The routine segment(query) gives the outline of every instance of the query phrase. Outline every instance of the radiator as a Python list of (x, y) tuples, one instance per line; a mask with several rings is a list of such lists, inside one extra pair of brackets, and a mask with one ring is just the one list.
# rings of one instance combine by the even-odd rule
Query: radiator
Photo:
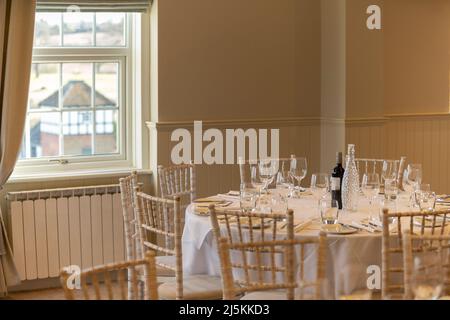
[(20, 192), (12, 192), (7, 195), (9, 206), (14, 258), (18, 271), (22, 280), (31, 280), (58, 277), (61, 269), (67, 266), (73, 265), (85, 268), (117, 261), (125, 260), (125, 245), (123, 219), (119, 185), (76, 188), (43, 190)]

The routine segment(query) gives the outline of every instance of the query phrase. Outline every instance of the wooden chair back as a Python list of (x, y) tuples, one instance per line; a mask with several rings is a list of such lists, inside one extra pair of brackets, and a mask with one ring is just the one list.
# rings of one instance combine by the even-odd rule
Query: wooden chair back
[[(259, 291), (276, 290), (285, 289), (286, 299), (291, 301), (295, 298), (304, 299), (306, 290), (310, 289), (314, 290), (310, 297), (314, 299), (321, 299), (321, 284), (325, 276), (326, 242), (324, 233), (321, 233), (318, 238), (258, 241), (230, 243), (229, 238), (223, 237), (219, 239), (219, 251), (223, 284), (223, 299), (228, 300), (236, 299), (239, 295)], [(308, 245), (316, 246), (317, 261), (315, 279), (305, 279), (305, 252)], [(234, 272), (240, 270), (245, 274), (244, 280), (234, 276)], [(256, 263), (250, 262), (250, 255), (257, 253)], [(265, 253), (264, 260), (257, 256)], [(240, 255), (234, 254), (234, 252), (242, 254)], [(297, 296), (295, 290), (299, 291)]]
[[(94, 299), (95, 300), (134, 300), (138, 297), (142, 297), (146, 300), (158, 300), (157, 282), (155, 260), (155, 253), (152, 251), (148, 251), (143, 259), (122, 262), (104, 265), (84, 270), (79, 275), (82, 297), (86, 300)], [(71, 300), (78, 298), (73, 288), (69, 284), (71, 275), (66, 269), (62, 269), (60, 277), (61, 282), (65, 295), (66, 299)], [(142, 267), (146, 270), (144, 295), (139, 294), (138, 275), (138, 268)], [(127, 289), (127, 283), (131, 283), (132, 295)], [(131, 278), (128, 278), (128, 271), (132, 269)], [(118, 291), (119, 295), (115, 295)]]
[(183, 278), (182, 255), (182, 245), (181, 241), (182, 233), (182, 224), (183, 224), (180, 206), (180, 198), (176, 196), (173, 200), (151, 196), (141, 192), (135, 192), (135, 201), (138, 214), (141, 236), (141, 245), (144, 252), (150, 249), (155, 251), (164, 255), (175, 256), (175, 267), (161, 264), (157, 262), (158, 266), (175, 271), (175, 275), (177, 286), (176, 299), (183, 299)]
[[(437, 211), (430, 213), (415, 212), (389, 213), (387, 209), (383, 209), (382, 222), (383, 226), (382, 239), (382, 297), (386, 299), (390, 298), (394, 295), (404, 296), (405, 292), (404, 279), (403, 253), (402, 238), (404, 233), (410, 233), (418, 231), (420, 235), (430, 234), (431, 235), (443, 235), (445, 230), (450, 210)], [(395, 231), (390, 229), (390, 222), (396, 222), (397, 226)]]

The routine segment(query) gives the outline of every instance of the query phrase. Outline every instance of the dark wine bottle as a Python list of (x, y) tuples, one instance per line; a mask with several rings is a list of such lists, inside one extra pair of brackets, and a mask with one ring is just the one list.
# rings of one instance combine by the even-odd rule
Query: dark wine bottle
[(340, 210), (341, 208), (342, 210), (342, 198), (341, 194), (343, 175), (344, 177), (344, 171), (345, 171), (342, 165), (342, 152), (338, 152), (337, 154), (336, 161), (336, 166), (335, 166), (331, 175), (331, 189), (332, 199), (337, 201)]

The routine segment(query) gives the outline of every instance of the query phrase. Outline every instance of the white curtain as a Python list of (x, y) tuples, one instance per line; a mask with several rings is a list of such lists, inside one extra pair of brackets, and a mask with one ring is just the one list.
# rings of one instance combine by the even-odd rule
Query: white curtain
[[(34, 29), (35, 5), (35, 0), (0, 0), (0, 131), (0, 187), (4, 186), (12, 172), (18, 157), (21, 145), (26, 114), (31, 66)], [(18, 284), (20, 280), (14, 264), (11, 248), (7, 235), (2, 213), (0, 209), (0, 296), (7, 294), (7, 287)]]

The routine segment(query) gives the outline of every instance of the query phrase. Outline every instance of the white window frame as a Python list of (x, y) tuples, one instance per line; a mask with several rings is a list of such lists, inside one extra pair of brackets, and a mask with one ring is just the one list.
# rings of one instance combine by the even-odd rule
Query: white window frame
[[(119, 79), (123, 94), (119, 96), (121, 107), (120, 133), (118, 138), (119, 154), (84, 156), (66, 156), (19, 160), (9, 182), (16, 182), (36, 180), (73, 177), (122, 174), (134, 170), (148, 170), (148, 146), (144, 145), (148, 142), (145, 122), (149, 120), (149, 97), (142, 96), (148, 94), (150, 90), (141, 90), (141, 85), (148, 85), (145, 80), (150, 72), (150, 56), (149, 47), (150, 41), (149, 14), (139, 14), (127, 13), (126, 33), (128, 42), (127, 46), (110, 48), (105, 47), (87, 48), (72, 47), (54, 48), (36, 48), (33, 52), (33, 62), (73, 62), (76, 56), (76, 62), (82, 61), (99, 62), (111, 62), (115, 60), (123, 62), (119, 71), (122, 75)], [(140, 70), (149, 70), (144, 73)]]

